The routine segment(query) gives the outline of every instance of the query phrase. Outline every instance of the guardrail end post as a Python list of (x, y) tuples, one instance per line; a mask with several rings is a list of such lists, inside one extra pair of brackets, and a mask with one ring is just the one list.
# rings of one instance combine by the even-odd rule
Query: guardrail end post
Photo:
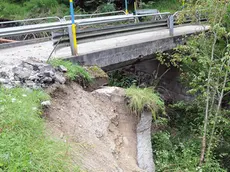
[(76, 25), (75, 24), (73, 25), (69, 25), (68, 27), (68, 31), (70, 42), (71, 51), (72, 55), (77, 55), (77, 51), (78, 53), (77, 49), (77, 45), (76, 32)]
[(168, 22), (169, 28), (169, 32), (170, 36), (174, 36), (174, 17), (175, 16), (171, 15), (170, 14)]

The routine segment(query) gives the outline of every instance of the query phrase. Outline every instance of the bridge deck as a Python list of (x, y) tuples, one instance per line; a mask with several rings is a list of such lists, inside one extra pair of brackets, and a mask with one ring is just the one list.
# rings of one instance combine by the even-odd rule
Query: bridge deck
[[(170, 38), (168, 29), (162, 29), (160, 30), (150, 31), (142, 33), (139, 33), (131, 35), (122, 36), (114, 38), (110, 38), (101, 40), (96, 40), (92, 42), (87, 43), (83, 43), (79, 45), (79, 55), (82, 55), (102, 51), (110, 49), (114, 49), (120, 47), (124, 47), (126, 46), (139, 44), (156, 40), (167, 39), (165, 38)], [(44, 61), (47, 60), (53, 48), (51, 40), (50, 42), (40, 43), (36, 44), (17, 47), (0, 50), (0, 61), (4, 63), (11, 64), (13, 65), (17, 62), (30, 58), (34, 58), (39, 59)], [(202, 31), (203, 30), (207, 30), (209, 26), (193, 25), (187, 26), (181, 26), (175, 28), (175, 36), (190, 34)], [(70, 47), (66, 47), (54, 53), (52, 56), (62, 58), (71, 56), (70, 52)]]

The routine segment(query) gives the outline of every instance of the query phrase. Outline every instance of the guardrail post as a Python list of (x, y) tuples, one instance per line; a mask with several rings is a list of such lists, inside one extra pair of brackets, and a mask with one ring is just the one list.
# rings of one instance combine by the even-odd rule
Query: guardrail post
[(175, 16), (171, 15), (170, 14), (168, 22), (169, 28), (169, 32), (170, 36), (174, 36), (174, 17)]
[(77, 53), (77, 42), (74, 41), (77, 41), (76, 38), (76, 33), (73, 33), (73, 28), (72, 30), (73, 25), (69, 25), (68, 27), (68, 31), (70, 43), (71, 51), (72, 55), (76, 55)]

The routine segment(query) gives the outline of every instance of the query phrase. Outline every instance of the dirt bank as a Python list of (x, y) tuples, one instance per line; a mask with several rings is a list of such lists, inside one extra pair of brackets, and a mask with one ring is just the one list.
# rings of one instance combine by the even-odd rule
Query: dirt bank
[(73, 84), (58, 89), (52, 93), (52, 106), (46, 111), (47, 123), (47, 127), (51, 129), (51, 134), (68, 142), (71, 148), (69, 152), (73, 158), (73, 162), (79, 164), (80, 167), (85, 170), (95, 172), (114, 172), (116, 171), (121, 172), (142, 171), (137, 167), (136, 156), (136, 126), (137, 120), (135, 116), (130, 113), (124, 102), (124, 90), (120, 88), (115, 88), (107, 87), (90, 93), (85, 91), (79, 86), (73, 83)]

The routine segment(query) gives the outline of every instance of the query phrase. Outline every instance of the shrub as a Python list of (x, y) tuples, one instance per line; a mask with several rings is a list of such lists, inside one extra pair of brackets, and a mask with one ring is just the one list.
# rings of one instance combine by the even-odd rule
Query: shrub
[(98, 7), (98, 11), (102, 13), (107, 12), (116, 11), (115, 4), (111, 3), (105, 3), (103, 4)]

